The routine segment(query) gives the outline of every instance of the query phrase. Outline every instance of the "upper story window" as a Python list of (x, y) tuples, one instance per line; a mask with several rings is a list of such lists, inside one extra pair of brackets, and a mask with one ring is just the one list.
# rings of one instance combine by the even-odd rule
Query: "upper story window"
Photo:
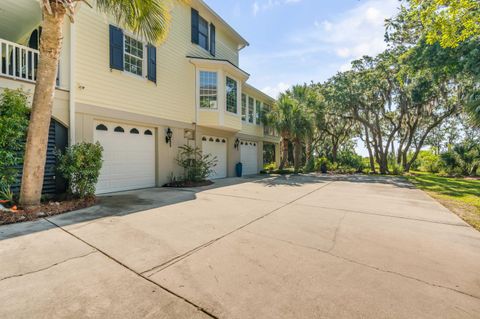
[(242, 94), (241, 101), (241, 113), (242, 121), (246, 121), (247, 105), (247, 96), (244, 94)]
[(141, 42), (125, 34), (124, 39), (124, 69), (125, 71), (139, 76), (143, 76), (143, 72), (144, 68), (143, 66), (144, 62), (144, 44)]
[(128, 72), (142, 77), (146, 77), (149, 81), (156, 83), (157, 77), (156, 52), (157, 51), (156, 47), (150, 44), (146, 44), (128, 35), (126, 35), (122, 29), (112, 25), (109, 26), (110, 43), (110, 69)]
[(262, 102), (258, 100), (256, 100), (255, 118), (255, 121), (257, 125), (260, 125), (261, 123), (261, 118)]
[(199, 42), (198, 44), (203, 48), (208, 51), (209, 47), (208, 38), (209, 40), (209, 33), (208, 26), (209, 26), (207, 21), (201, 17), (199, 17)]
[(200, 16), (198, 11), (192, 8), (191, 11), (191, 39), (192, 43), (196, 44), (208, 51), (209, 51), (212, 56), (215, 56), (216, 46), (215, 39), (216, 41), (216, 31), (214, 23), (209, 23), (207, 20)]
[(250, 123), (254, 123), (254, 106), (255, 108), (254, 102), (254, 98), (250, 97), (248, 97), (248, 122)]
[(237, 113), (237, 81), (234, 80), (228, 77), (226, 77), (226, 110), (229, 112), (233, 113)]
[(200, 71), (200, 107), (210, 109), (217, 109), (217, 72)]

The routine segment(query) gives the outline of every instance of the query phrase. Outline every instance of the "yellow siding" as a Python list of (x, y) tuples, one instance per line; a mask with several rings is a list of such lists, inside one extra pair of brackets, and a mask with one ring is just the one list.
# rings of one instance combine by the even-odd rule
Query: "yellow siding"
[(218, 111), (199, 111), (199, 123), (197, 124), (204, 126), (219, 126), (219, 115)]
[(224, 126), (230, 129), (236, 130), (238, 131), (242, 129), (242, 125), (240, 116), (232, 115), (225, 112), (224, 119)]
[[(85, 6), (79, 11), (76, 23), (77, 42), (76, 53), (76, 76), (77, 88), (76, 101), (87, 104), (100, 106), (189, 123), (195, 121), (195, 69), (185, 56), (192, 55), (211, 58), (210, 54), (200, 47), (191, 43), (191, 19), (190, 6), (176, 5), (172, 12), (173, 19), (169, 35), (166, 41), (157, 48), (157, 85), (145, 79), (109, 68), (109, 22), (108, 18)], [(217, 59), (229, 59), (233, 63), (238, 63), (238, 54), (235, 44), (222, 29), (218, 27), (217, 34)]]

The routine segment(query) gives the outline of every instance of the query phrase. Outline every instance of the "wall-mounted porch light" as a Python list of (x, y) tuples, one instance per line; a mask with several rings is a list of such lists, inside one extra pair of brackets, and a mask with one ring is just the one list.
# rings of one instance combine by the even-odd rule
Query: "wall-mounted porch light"
[(166, 130), (166, 134), (165, 138), (167, 145), (168, 143), (171, 148), (171, 144), (173, 135), (173, 131), (169, 128)]
[(237, 149), (239, 148), (239, 144), (240, 142), (238, 138), (237, 138), (234, 143), (234, 148)]

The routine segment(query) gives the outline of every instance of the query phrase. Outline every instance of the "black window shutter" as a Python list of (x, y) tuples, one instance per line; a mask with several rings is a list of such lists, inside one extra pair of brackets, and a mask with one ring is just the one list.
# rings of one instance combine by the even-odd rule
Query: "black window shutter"
[(210, 54), (213, 56), (215, 56), (216, 52), (216, 47), (215, 43), (216, 39), (216, 30), (215, 25), (211, 24), (210, 25)]
[(192, 8), (191, 11), (191, 39), (192, 43), (197, 44), (199, 44), (199, 12), (196, 10)]
[(110, 68), (113, 69), (122, 70), (122, 72), (124, 68), (123, 53), (124, 49), (123, 48), (124, 44), (123, 39), (123, 30), (112, 25), (110, 25)]
[(156, 47), (148, 43), (147, 48), (147, 57), (148, 61), (147, 72), (147, 79), (153, 82), (156, 83), (157, 78), (156, 75), (157, 71), (156, 70)]

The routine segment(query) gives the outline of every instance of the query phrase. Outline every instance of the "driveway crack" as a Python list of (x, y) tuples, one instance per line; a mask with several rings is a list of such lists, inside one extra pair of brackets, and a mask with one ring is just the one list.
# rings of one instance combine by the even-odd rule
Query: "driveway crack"
[(41, 268), (37, 270), (31, 271), (24, 273), (8, 276), (0, 279), (0, 281), (8, 280), (8, 279), (20, 277), (25, 276), (32, 274), (33, 274), (47, 270), (59, 265), (67, 262), (73, 260), (83, 258), (99, 251), (95, 250), (94, 250), (82, 255), (69, 258), (58, 262), (43, 268)]
[(180, 299), (194, 307), (199, 311), (212, 318), (217, 319), (219, 318), (212, 314), (205, 309), (186, 298), (163, 286), (154, 281), (131, 268), (125, 264), (98, 248), (74, 234), (50, 220), (45, 217), (45, 220), (55, 226), (69, 235), (82, 242), (96, 250), (90, 253), (96, 252), (100, 253), (109, 259), (123, 267), (136, 275), (141, 278), (147, 281), (163, 290), (172, 295)]
[(151, 277), (161, 271), (177, 263), (195, 253), (205, 248), (210, 246), (220, 240), (260, 220), (265, 218), (282, 209), (305, 197), (310, 195), (319, 190), (333, 183), (335, 181), (330, 181), (311, 191), (301, 196), (270, 211), (269, 212), (254, 219), (245, 224), (242, 225), (227, 233), (208, 242), (194, 248), (165, 262), (161, 264), (151, 268), (141, 273), (143, 275), (147, 275), (147, 277)]
[(244, 231), (257, 236), (266, 238), (282, 242), (298, 247), (302, 248), (316, 251), (344, 261), (368, 268), (377, 271), (391, 274), (399, 276), (408, 279), (412, 280), (437, 288), (441, 288), (445, 289), (468, 296), (475, 299), (480, 300), (480, 296), (472, 294), (453, 288), (429, 282), (425, 280), (398, 272), (386, 269), (371, 265), (361, 262), (339, 255), (332, 253), (330, 249), (326, 250), (310, 246), (299, 244), (291, 241), (280, 239), (274, 237), (256, 233), (251, 231), (244, 230)]

